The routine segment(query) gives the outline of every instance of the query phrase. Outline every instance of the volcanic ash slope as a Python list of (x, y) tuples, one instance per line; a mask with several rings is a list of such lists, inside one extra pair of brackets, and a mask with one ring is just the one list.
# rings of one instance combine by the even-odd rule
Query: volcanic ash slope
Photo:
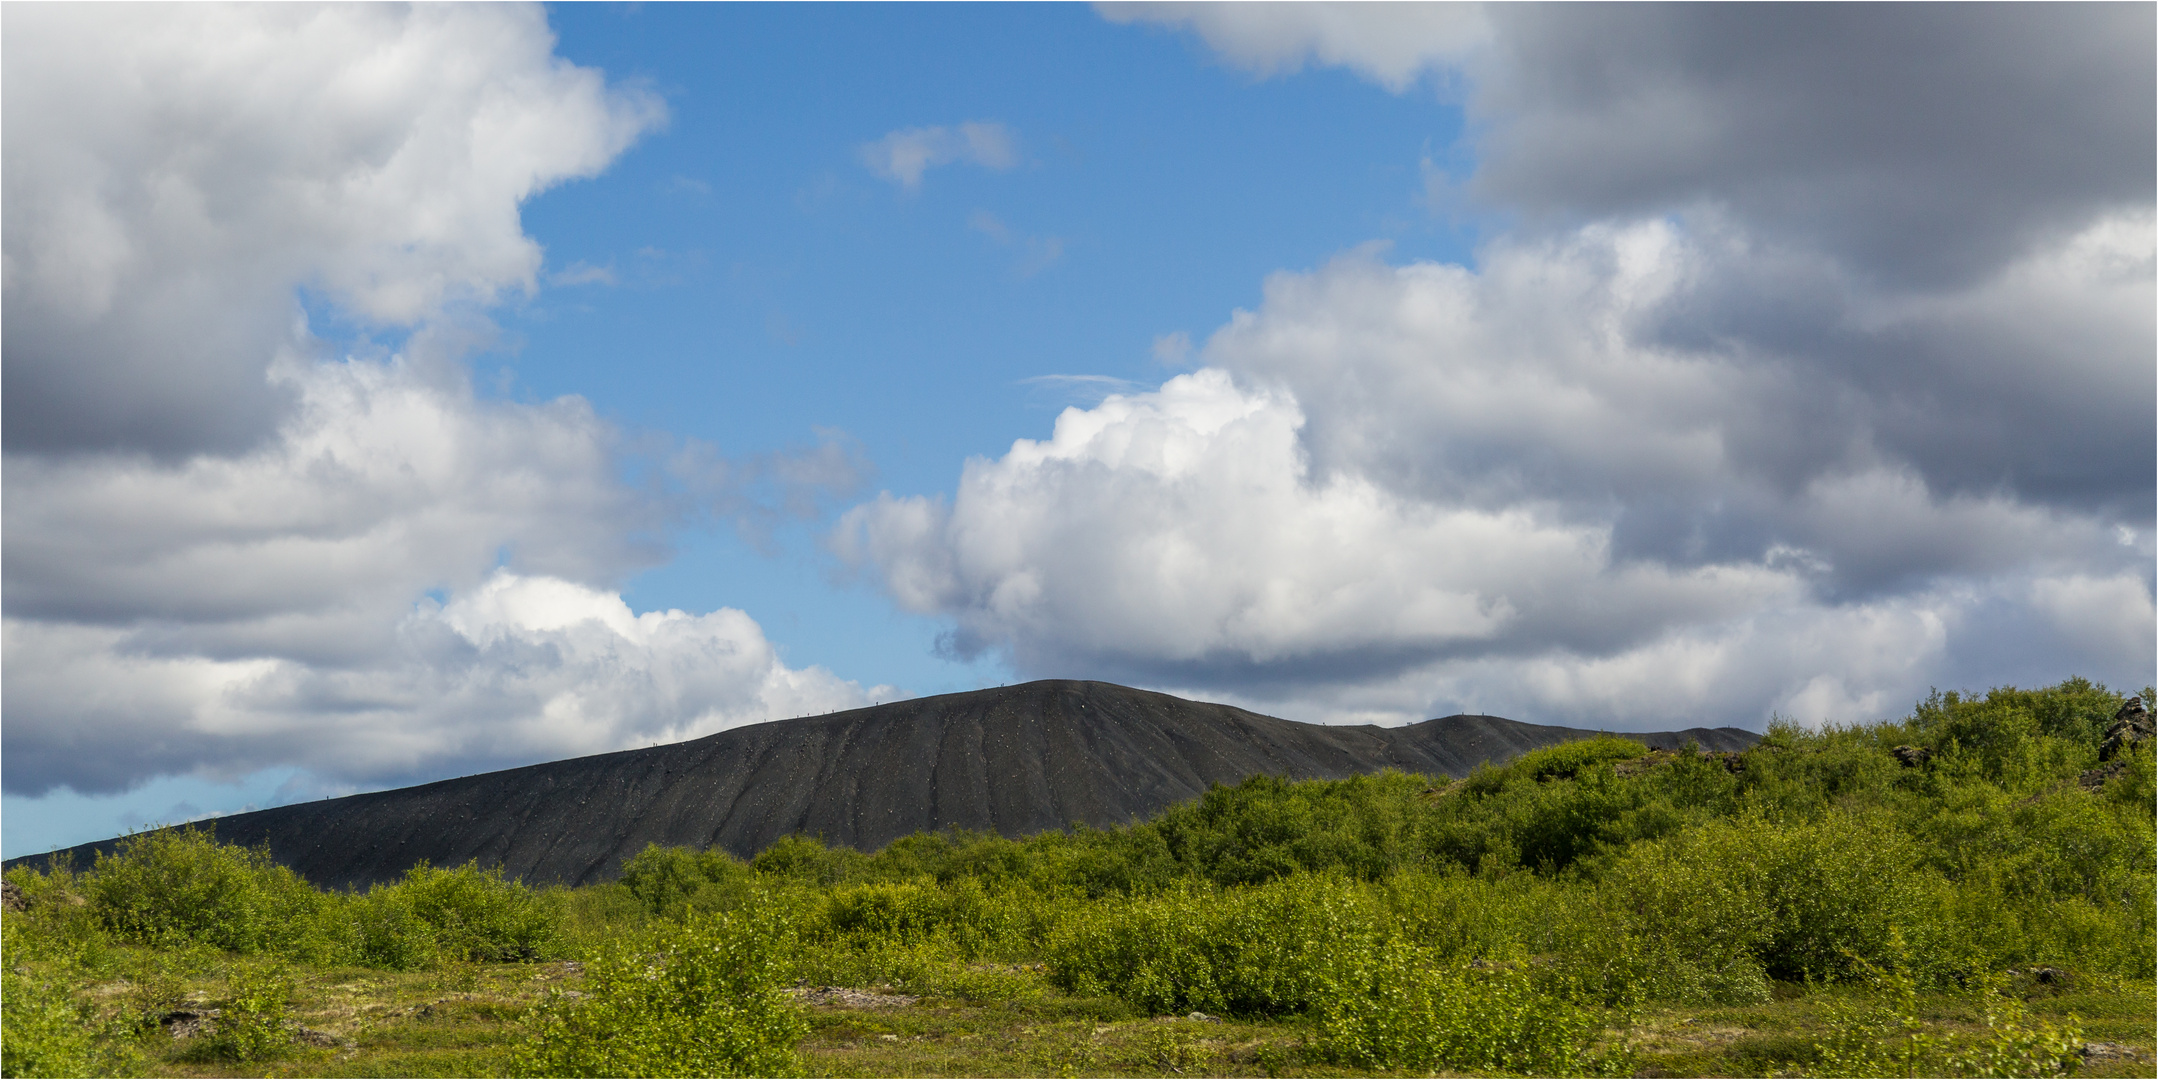
[[(742, 727), (684, 743), (573, 759), (404, 788), (230, 816), (208, 823), (225, 843), (266, 844), (273, 856), (320, 886), (357, 887), (394, 879), (420, 861), (452, 866), (474, 859), (531, 883), (584, 884), (616, 877), (623, 861), (650, 844), (720, 847), (745, 858), (791, 833), (871, 851), (912, 832), (955, 826), (1016, 836), (1082, 823), (1101, 827), (1145, 819), (1218, 783), (1231, 784), (1258, 773), (1302, 778), (1341, 778), (1390, 768), (1459, 777), (1480, 764), (1595, 733), (1480, 716), (1452, 716), (1398, 728), (1312, 725), (1105, 683), (1055, 680), (884, 704), (835, 714)], [(1628, 735), (1659, 748), (1697, 741), (1704, 749), (1743, 750), (1758, 738), (1735, 727)], [(113, 840), (72, 849), (79, 867)]]

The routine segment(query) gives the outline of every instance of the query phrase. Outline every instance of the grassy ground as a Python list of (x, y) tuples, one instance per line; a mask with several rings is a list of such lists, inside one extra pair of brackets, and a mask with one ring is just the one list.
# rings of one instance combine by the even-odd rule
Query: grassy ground
[[(1006, 971), (1011, 996), (1000, 1001), (921, 998), (870, 988), (841, 995), (800, 988), (813, 1032), (800, 1048), (803, 1073), (815, 1076), (1338, 1076), (1355, 1073), (1306, 1061), (1299, 1051), (1307, 1030), (1301, 1021), (1243, 1022), (1213, 1017), (1135, 1017), (1118, 1000), (1061, 995), (1031, 968)], [(584, 976), (575, 963), (452, 966), (431, 972), (394, 973), (358, 968), (296, 971), (292, 1018), (315, 1036), (282, 1059), (245, 1066), (201, 1060), (194, 1037), (175, 1037), (162, 1027), (142, 1035), (139, 1072), (152, 1076), (499, 1076), (522, 1035), (517, 1018), (547, 993), (578, 990)], [(1843, 990), (1810, 994), (1787, 984), (1772, 1003), (1736, 1008), (1650, 1009), (1611, 1035), (1632, 1045), (1636, 1076), (1752, 1076), (1808, 1073), (1828, 1032), (1824, 1003), (1877, 1004), (1870, 995)], [(2089, 1058), (2075, 1076), (2154, 1076), (2154, 984), (2130, 981), (2077, 990), (2030, 989), (2025, 1000), (2033, 1018), (2060, 1022), (2076, 1016), (2088, 1041), (2124, 1045), (2134, 1056)], [(1917, 1013), (1932, 1033), (1978, 1033), (1984, 1020), (1970, 998), (1924, 994)], [(183, 980), (181, 1010), (212, 1006), (227, 992), (224, 980), (213, 975)], [(92, 996), (118, 1013), (137, 988), (121, 980), (92, 987)]]
[(794, 1071), (823, 1076), (1348, 1075), (1336, 1062), (1661, 1076), (2158, 1075), (2153, 1066), (2158, 774), (2148, 740), (2099, 767), (2104, 735), (2133, 710), (2106, 688), (2074, 679), (2049, 689), (1932, 696), (1903, 722), (1811, 733), (1780, 726), (1745, 756), (1656, 754), (1621, 738), (1565, 743), (1453, 782), (1392, 773), (1335, 782), (1256, 777), (1131, 826), (1023, 838), (921, 833), (872, 855), (794, 837), (745, 862), (718, 851), (649, 848), (611, 884), (535, 891), (482, 867), (422, 868), (362, 892), (319, 891), (270, 859), (183, 828), (143, 834), (92, 867), (6, 875), (0, 1072), (13, 1075), (692, 1075)]

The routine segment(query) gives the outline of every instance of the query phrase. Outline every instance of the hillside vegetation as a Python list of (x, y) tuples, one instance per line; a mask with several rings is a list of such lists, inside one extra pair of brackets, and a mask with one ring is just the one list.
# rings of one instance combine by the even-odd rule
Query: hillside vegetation
[(143, 834), (92, 866), (10, 871), (0, 1041), (6, 1075), (158, 1074), (483, 1075), (1321, 1074), (2150, 1075), (2155, 934), (2153, 742), (2109, 737), (2123, 696), (2072, 679), (2049, 689), (1934, 695), (1899, 722), (1811, 732), (1780, 723), (1744, 754), (1658, 751), (1619, 737), (1565, 743), (1454, 780), (1398, 774), (1295, 783), (1263, 777), (1219, 788), (1139, 825), (1008, 838), (960, 833), (915, 834), (872, 854), (790, 837), (744, 862), (718, 851), (648, 848), (610, 885), (535, 891), (480, 867), (423, 868), (360, 894), (320, 891), (265, 857), (182, 829)]

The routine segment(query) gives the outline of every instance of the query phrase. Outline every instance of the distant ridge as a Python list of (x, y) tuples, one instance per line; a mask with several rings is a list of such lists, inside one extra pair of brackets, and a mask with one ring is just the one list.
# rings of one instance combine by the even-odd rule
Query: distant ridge
[[(1396, 728), (1306, 724), (1102, 682), (1048, 680), (736, 728), (684, 743), (591, 756), (218, 818), (204, 823), (223, 842), (258, 845), (317, 885), (352, 888), (394, 879), (420, 861), (452, 866), (474, 859), (533, 884), (586, 884), (618, 877), (622, 863), (649, 844), (720, 847), (745, 858), (791, 833), (872, 851), (915, 831), (954, 827), (1019, 836), (1081, 823), (1102, 827), (1144, 819), (1219, 784), (1261, 774), (1337, 779), (1386, 769), (1460, 776), (1482, 763), (1598, 733), (1461, 714)], [(1741, 750), (1759, 736), (1726, 727), (1625, 735), (1665, 749), (1693, 740), (1705, 749)], [(117, 839), (67, 849), (80, 867)], [(50, 854), (7, 860), (42, 866)]]

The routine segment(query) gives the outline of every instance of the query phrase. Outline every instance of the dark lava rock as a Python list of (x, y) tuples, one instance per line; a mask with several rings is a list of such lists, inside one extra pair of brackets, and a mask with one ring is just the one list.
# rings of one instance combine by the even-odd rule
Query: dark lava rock
[(1719, 764), (1728, 772), (1735, 774), (1743, 772), (1745, 767), (1742, 754), (1736, 751), (1700, 750), (1695, 753), (1700, 760)]
[(2067, 988), (2073, 979), (2067, 971), (2049, 966), (2035, 966), (2024, 970), (2010, 969), (2006, 972), (2016, 986), (2028, 991), (2036, 987)]
[(201, 1009), (178, 1009), (166, 1012), (158, 1020), (159, 1025), (174, 1039), (186, 1039), (198, 1036), (214, 1029), (215, 1022), (221, 1010), (213, 1008)]
[(1909, 745), (1898, 745), (1890, 751), (1904, 767), (1917, 767), (1921, 766), (1930, 759), (1931, 752), (1925, 748)]
[(2109, 780), (2125, 771), (2127, 763), (2123, 761), (2114, 761), (2078, 774), (2078, 784), (2085, 789), (2098, 790)]
[(2100, 761), (2109, 761), (2124, 748), (2151, 738), (2153, 734), (2153, 720), (2140, 696), (2131, 696), (2118, 710), (2112, 723), (2107, 730), (2100, 751)]
[[(745, 858), (792, 833), (871, 851), (913, 832), (954, 827), (1018, 836), (1083, 824), (1100, 827), (1142, 820), (1208, 789), (1259, 774), (1304, 778), (1341, 778), (1385, 769), (1460, 776), (1482, 763), (1598, 733), (1463, 714), (1395, 728), (1307, 724), (1105, 683), (1049, 680), (742, 727), (684, 743), (592, 756), (224, 817), (203, 823), (222, 842), (260, 846), (317, 885), (350, 889), (395, 879), (423, 860), (439, 866), (476, 861), (532, 884), (586, 884), (618, 877), (623, 861), (652, 844), (721, 848)], [(1759, 736), (1733, 727), (1630, 735), (1655, 747), (1743, 751)], [(66, 851), (80, 867), (119, 841), (107, 840)], [(43, 865), (44, 854), (8, 861)]]
[(2141, 1061), (2145, 1055), (2136, 1048), (2123, 1044), (2107, 1042), (2086, 1042), (2078, 1050), (2079, 1056), (2086, 1060), (2125, 1059), (2131, 1061)]

